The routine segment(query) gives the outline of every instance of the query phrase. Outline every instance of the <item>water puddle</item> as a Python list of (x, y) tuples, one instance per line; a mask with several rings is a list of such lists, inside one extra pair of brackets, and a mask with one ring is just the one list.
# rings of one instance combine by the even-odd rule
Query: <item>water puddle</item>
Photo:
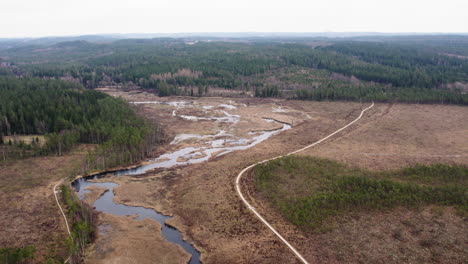
[(193, 102), (185, 101), (175, 101), (171, 102), (155, 101), (134, 101), (136, 102), (131, 102), (129, 103), (137, 105), (140, 104), (163, 104), (172, 106), (177, 108), (181, 108), (185, 107), (190, 106), (194, 103)]
[(223, 130), (219, 130), (217, 134), (213, 135), (208, 135), (190, 134), (178, 134), (173, 140), (170, 144), (173, 145), (181, 142), (185, 140), (192, 139), (197, 139), (216, 138), (222, 136), (233, 136), (225, 133), (227, 132)]
[(240, 116), (238, 115), (234, 115), (230, 114), (225, 111), (219, 111), (226, 116), (224, 116), (219, 117), (215, 116), (207, 117), (201, 117), (186, 115), (177, 115), (176, 112), (173, 112), (173, 116), (178, 116), (184, 119), (192, 121), (212, 121), (219, 122), (236, 123), (240, 121)]
[[(148, 164), (144, 164), (134, 168), (126, 169), (114, 172), (113, 176), (132, 175), (136, 175), (143, 174), (151, 170), (158, 168), (169, 168), (175, 166), (179, 166), (204, 162), (215, 156), (220, 156), (237, 150), (244, 150), (252, 147), (266, 140), (270, 137), (283, 131), (290, 129), (292, 127), (287, 124), (283, 124), (282, 128), (270, 131), (250, 132), (253, 138), (247, 139), (248, 138), (226, 139), (217, 139), (203, 142), (207, 146), (197, 147), (187, 147), (171, 153), (167, 153), (160, 156), (155, 159), (150, 160)], [(277, 122), (273, 120), (268, 119), (269, 122)], [(225, 135), (218, 133), (221, 137)], [(201, 136), (199, 137), (203, 138), (205, 137)], [(217, 155), (213, 154), (218, 153)]]
[(228, 104), (219, 104), (218, 107), (232, 110), (237, 108), (238, 107)]
[[(220, 122), (237, 123), (240, 119), (240, 115), (234, 115), (230, 114), (225, 111), (217, 110), (215, 111), (224, 114), (224, 116), (220, 116), (200, 117), (188, 115), (176, 115), (178, 109), (189, 107), (194, 107), (194, 102), (184, 101), (165, 102), (161, 101), (135, 101), (129, 103), (137, 105), (144, 104), (162, 104), (171, 106), (177, 109), (172, 111), (172, 116), (178, 116), (186, 120), (195, 121), (213, 121)], [(236, 106), (229, 104), (220, 104), (216, 107), (220, 108), (232, 110), (237, 108)], [(211, 110), (215, 107), (210, 105), (201, 107), (205, 110)]]
[(273, 108), (272, 112), (277, 113), (287, 113), (288, 111), (288, 110), (283, 108), (280, 106), (276, 108)]
[[(88, 180), (99, 178), (117, 176), (143, 174), (151, 170), (158, 168), (166, 168), (204, 162), (213, 157), (217, 157), (238, 150), (244, 150), (252, 147), (266, 140), (270, 137), (292, 127), (288, 124), (281, 123), (272, 119), (263, 119), (267, 122), (275, 122), (283, 125), (279, 129), (268, 131), (249, 132), (249, 138), (240, 138), (227, 133), (223, 129), (212, 135), (180, 134), (174, 138), (173, 143), (176, 144), (186, 140), (196, 140), (198, 143), (196, 147), (193, 146), (180, 149), (171, 153), (167, 153), (151, 160), (147, 163), (134, 168), (120, 170), (108, 173), (98, 174), (75, 180), (72, 184), (78, 194), (80, 199), (83, 199), (86, 192), (86, 188), (92, 186), (99, 186), (106, 187), (110, 190), (106, 192), (93, 204), (96, 210), (114, 215), (122, 216), (129, 215), (137, 215), (137, 219), (151, 218), (159, 222), (162, 226), (162, 232), (164, 237), (169, 241), (177, 244), (183, 247), (192, 257), (189, 263), (199, 263), (200, 253), (191, 245), (182, 239), (182, 234), (176, 229), (165, 224), (166, 220), (171, 218), (151, 209), (135, 206), (128, 206), (113, 202), (114, 196), (113, 189), (119, 185), (112, 182), (95, 183)], [(172, 105), (178, 108), (190, 104), (186, 102), (170, 102), (166, 104)], [(234, 118), (239, 121), (240, 116), (236, 115), (231, 115), (225, 111), (220, 111), (226, 116), (223, 118)], [(100, 228), (101, 232), (105, 233), (107, 228)], [(151, 103), (149, 102), (133, 102), (136, 103)], [(210, 121), (214, 118), (208, 118)]]

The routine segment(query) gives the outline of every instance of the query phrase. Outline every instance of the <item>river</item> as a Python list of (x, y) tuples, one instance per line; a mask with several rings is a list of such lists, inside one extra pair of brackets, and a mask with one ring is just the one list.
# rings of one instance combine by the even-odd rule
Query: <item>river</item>
[[(92, 186), (99, 186), (108, 188), (108, 190), (99, 198), (93, 204), (97, 211), (118, 216), (133, 215), (137, 215), (137, 220), (148, 218), (154, 219), (160, 223), (162, 227), (162, 233), (165, 239), (170, 242), (181, 246), (185, 251), (191, 255), (190, 264), (200, 263), (200, 253), (189, 243), (182, 239), (182, 234), (176, 229), (166, 224), (166, 220), (171, 218), (152, 209), (136, 206), (128, 206), (114, 202), (114, 194), (113, 189), (119, 185), (111, 181), (97, 183), (92, 181), (99, 178), (118, 177), (143, 174), (157, 168), (168, 168), (176, 166), (181, 166), (208, 161), (211, 158), (217, 157), (238, 150), (244, 150), (252, 147), (266, 140), (270, 137), (281, 132), (291, 128), (289, 124), (281, 123), (282, 127), (278, 129), (270, 131), (250, 132), (250, 138), (239, 138), (221, 131), (215, 135), (207, 136), (188, 134), (182, 134), (177, 136), (173, 142), (182, 141), (186, 139), (195, 139), (203, 141), (204, 144), (200, 147), (189, 147), (183, 148), (171, 153), (167, 153), (149, 161), (142, 165), (130, 169), (126, 169), (93, 175), (75, 180), (72, 184), (80, 199), (84, 199), (86, 193), (90, 191), (85, 189)], [(267, 122), (280, 122), (270, 119), (263, 119)]]

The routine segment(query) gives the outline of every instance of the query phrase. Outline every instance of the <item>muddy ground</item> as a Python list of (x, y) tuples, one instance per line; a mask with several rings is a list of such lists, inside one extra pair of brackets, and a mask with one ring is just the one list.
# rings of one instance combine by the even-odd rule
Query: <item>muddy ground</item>
[[(160, 98), (148, 93), (135, 91), (129, 92), (106, 90), (111, 95), (121, 97), (131, 102), (156, 101), (191, 101), (197, 106), (193, 108), (180, 108), (174, 117), (174, 107), (163, 104), (137, 104), (140, 113), (164, 126), (170, 139), (181, 133), (214, 134), (221, 129), (237, 135), (246, 135), (249, 131), (275, 129), (279, 124), (263, 122), (262, 118), (267, 117), (292, 124), (293, 128), (283, 132), (252, 148), (214, 158), (207, 162), (134, 177), (121, 177), (117, 180), (120, 185), (116, 190), (116, 200), (125, 204), (149, 207), (173, 217), (169, 222), (182, 232), (185, 239), (194, 245), (200, 252), (204, 263), (297, 263), (295, 256), (243, 206), (234, 190), (235, 177), (241, 169), (255, 162), (294, 150), (316, 141), (338, 129), (358, 116), (360, 110), (369, 104), (333, 102), (310, 102), (252, 98), (227, 99), (221, 98)], [(431, 163), (437, 162), (468, 163), (466, 134), (468, 123), (462, 119), (468, 115), (467, 108), (452, 106), (378, 104), (364, 115), (363, 119), (319, 148), (311, 150), (305, 154), (334, 158), (353, 165), (379, 169), (388, 169), (416, 162)], [(311, 263), (325, 263), (360, 262), (366, 259), (366, 255), (353, 256), (353, 234), (364, 231), (351, 222), (346, 226), (349, 231), (346, 239), (336, 241), (340, 234), (331, 232), (327, 235), (311, 235), (296, 229), (287, 223), (260, 201), (256, 201), (255, 206), (259, 208), (282, 234), (298, 248)], [(225, 109), (230, 114), (241, 115), (241, 121), (236, 124), (210, 121), (189, 121), (177, 115), (202, 117), (206, 114), (203, 107), (216, 106), (222, 104), (235, 105), (237, 109)], [(191, 140), (163, 146), (155, 155), (181, 147), (200, 143)], [(130, 238), (141, 232), (129, 221), (124, 228)], [(385, 230), (392, 218), (372, 216), (380, 225), (381, 231)], [(372, 243), (378, 247), (379, 236), (367, 239), (355, 244)], [(99, 250), (91, 253), (90, 262), (101, 257)], [(405, 254), (396, 252), (395, 264), (399, 260), (405, 260)], [(120, 244), (119, 238), (125, 240), (125, 236), (115, 236), (112, 243)], [(102, 217), (102, 225), (112, 225), (111, 220)], [(148, 253), (147, 261), (159, 262)], [(460, 228), (460, 222), (455, 221), (452, 226)], [(376, 153), (380, 155), (365, 155), (361, 153)], [(388, 259), (376, 258), (377, 263)], [(114, 247), (113, 254), (121, 255)], [(381, 246), (377, 252), (386, 252)], [(101, 234), (101, 240), (105, 241), (105, 234)], [(142, 240), (151, 238), (141, 236)]]

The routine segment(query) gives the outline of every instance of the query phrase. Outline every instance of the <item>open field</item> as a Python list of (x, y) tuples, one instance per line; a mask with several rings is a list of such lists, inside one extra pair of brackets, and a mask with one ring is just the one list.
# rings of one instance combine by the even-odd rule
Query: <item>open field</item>
[[(344, 162), (351, 165), (374, 169), (389, 169), (406, 166), (417, 163), (429, 164), (434, 163), (452, 163), (464, 164), (468, 163), (468, 111), (467, 107), (435, 105), (418, 105), (396, 104), (387, 106), (384, 111), (372, 117), (372, 122), (362, 123), (354, 130), (341, 137), (333, 139), (299, 154), (323, 157)], [(386, 107), (381, 104), (381, 108)]]
[[(215, 134), (217, 129), (231, 129), (240, 134), (257, 129), (267, 129), (267, 123), (257, 121), (256, 116), (269, 117), (294, 124), (292, 128), (248, 150), (238, 151), (213, 159), (206, 163), (177, 168), (158, 173), (148, 173), (144, 176), (119, 178), (120, 187), (116, 189), (116, 200), (126, 204), (150, 207), (175, 217), (169, 223), (182, 231), (186, 239), (202, 252), (202, 261), (209, 263), (293, 263), (297, 260), (283, 245), (244, 208), (234, 191), (234, 178), (242, 168), (256, 161), (294, 150), (317, 140), (354, 119), (365, 105), (357, 103), (344, 103), (289, 101), (268, 99), (248, 98), (226, 100), (222, 98), (158, 98), (151, 94), (135, 91), (127, 93), (107, 90), (109, 94), (122, 97), (131, 102), (158, 100), (169, 101), (191, 101), (201, 106), (217, 105), (222, 103), (235, 105), (239, 108), (228, 112), (241, 115), (241, 121), (235, 126), (205, 121), (191, 122), (172, 115), (172, 108), (162, 104), (148, 104), (138, 105), (139, 111), (149, 118), (160, 119), (170, 138), (182, 133)], [(463, 117), (468, 115), (464, 107), (449, 106), (377, 104), (363, 119), (325, 144), (330, 145), (346, 138), (358, 137), (361, 129), (376, 129), (375, 134), (382, 144), (393, 142), (395, 148), (402, 148), (401, 154), (407, 153), (405, 147), (417, 150), (417, 144), (407, 145), (412, 139), (430, 141), (430, 129), (453, 137), (445, 140), (442, 135), (438, 135), (438, 140), (429, 144), (421, 153), (430, 149), (444, 151), (444, 160), (435, 155), (416, 160), (408, 159), (405, 164), (417, 162), (432, 163), (444, 162), (455, 163), (467, 163), (462, 157), (467, 153), (462, 131), (466, 128), (466, 122), (462, 122)], [(294, 246), (299, 248), (309, 261), (330, 263), (343, 261), (358, 243), (352, 244), (352, 235), (359, 231), (357, 224), (350, 220), (346, 225), (356, 229), (348, 229), (349, 240), (333, 242), (336, 237), (331, 236), (325, 239), (323, 234), (307, 235), (289, 224), (276, 213), (268, 211), (267, 217)], [(410, 221), (421, 218), (420, 214), (396, 209), (387, 213), (367, 216), (369, 221), (402, 214)], [(382, 131), (387, 131), (389, 127), (381, 126), (382, 122), (391, 122), (400, 133), (392, 134), (389, 140), (383, 140)], [(417, 120), (432, 115), (438, 122), (427, 122), (423, 126), (426, 131), (421, 139), (418, 128), (422, 125)], [(367, 166), (371, 168), (394, 168), (402, 166), (399, 162), (389, 163), (382, 160), (382, 166)], [(178, 114), (203, 116), (199, 110), (182, 109)], [(407, 125), (398, 127), (397, 110), (403, 119), (408, 118)], [(461, 222), (455, 220), (446, 228), (459, 229)], [(372, 136), (370, 131), (367, 139), (361, 142), (371, 144)], [(198, 143), (186, 140), (182, 145), (189, 146)], [(389, 223), (383, 221), (379, 226), (383, 231)], [(169, 151), (174, 149), (175, 145), (169, 145), (162, 149)], [(254, 206), (268, 208), (260, 200)], [(344, 253), (335, 251), (338, 246), (348, 251)], [(442, 217), (448, 218), (451, 212), (443, 211)], [(273, 112), (280, 107), (288, 112)], [(430, 217), (428, 213), (426, 225), (430, 225)], [(316, 148), (306, 155), (315, 155)], [(359, 159), (359, 155), (353, 155), (353, 159)], [(353, 261), (363, 260), (357, 256)], [(403, 154), (399, 161), (406, 160)], [(437, 232), (446, 232), (442, 228)], [(398, 248), (398, 242), (392, 246)], [(355, 166), (359, 163), (348, 163)], [(325, 149), (319, 153), (327, 153)], [(454, 142), (451, 146), (447, 141)]]
[[(356, 103), (323, 103), (276, 100), (248, 99), (237, 99), (230, 102), (221, 98), (206, 98), (196, 99), (190, 98), (190, 100), (202, 105), (231, 104), (239, 108), (228, 113), (241, 115), (241, 121), (235, 126), (231, 127), (232, 131), (241, 135), (253, 130), (269, 129), (270, 123), (256, 121), (258, 117), (268, 117), (294, 124), (293, 128), (271, 138), (255, 147), (242, 151), (238, 151), (213, 159), (206, 163), (177, 168), (161, 173), (148, 173), (144, 176), (119, 178), (120, 187), (116, 189), (116, 199), (126, 204), (151, 207), (165, 214), (174, 215), (169, 223), (183, 232), (185, 237), (202, 253), (202, 261), (209, 263), (276, 263), (281, 262), (286, 263), (295, 262), (294, 256), (267, 230), (244, 208), (234, 191), (234, 176), (244, 167), (256, 161), (292, 150), (319, 139), (322, 135), (332, 132), (350, 120), (354, 119), (364, 105)], [(229, 125), (212, 122), (189, 122), (178, 117), (172, 117), (172, 109), (160, 104), (148, 104), (141, 106), (141, 112), (150, 118), (158, 118), (167, 129), (168, 134), (174, 136), (181, 133), (213, 134), (217, 129), (229, 128)], [(121, 96), (130, 102), (159, 100), (154, 95), (142, 93), (124, 93), (116, 92), (110, 94)], [(188, 100), (187, 98), (163, 98), (163, 100), (181, 101)], [(280, 107), (288, 112), (273, 112)], [(201, 113), (184, 112), (184, 114), (198, 115)], [(164, 150), (171, 150), (174, 146), (170, 145)], [(310, 257), (315, 258), (312, 251)]]
[[(124, 204), (152, 208), (164, 214), (174, 216), (168, 223), (181, 231), (185, 239), (201, 252), (201, 260), (205, 263), (294, 263), (298, 261), (289, 250), (245, 208), (235, 193), (234, 183), (237, 173), (243, 168), (255, 162), (295, 150), (318, 140), (353, 120), (369, 104), (335, 102), (310, 102), (260, 98), (180, 97), (158, 97), (153, 94), (136, 90), (127, 92), (110, 89), (100, 89), (107, 93), (134, 103), (139, 113), (164, 127), (168, 143), (159, 148), (152, 157), (189, 147), (204, 147), (214, 139), (221, 138), (216, 144), (231, 146), (230, 138), (243, 138), (250, 140), (253, 132), (279, 129), (282, 125), (276, 122), (267, 122), (267, 118), (290, 124), (292, 128), (284, 131), (251, 148), (213, 157), (207, 162), (149, 172), (143, 175), (106, 179), (120, 184), (115, 190), (115, 201)], [(424, 208), (418, 211), (399, 208), (352, 217), (324, 233), (310, 233), (292, 225), (271, 207), (265, 199), (258, 199), (251, 181), (244, 182), (251, 198), (256, 197), (253, 203), (278, 231), (312, 263), (337, 263), (347, 261), (357, 263), (370, 258), (367, 253), (353, 254), (357, 248), (373, 254), (375, 262), (385, 261), (394, 263), (424, 260), (434, 261), (443, 258), (458, 260), (463, 251), (457, 243), (463, 240), (461, 231), (455, 236), (446, 235), (465, 228), (464, 220), (454, 217), (455, 211), (436, 206)], [(302, 154), (331, 158), (353, 166), (374, 169), (392, 169), (415, 163), (467, 163), (467, 122), (462, 118), (468, 114), (464, 107), (450, 106), (377, 104), (357, 123), (323, 144)], [(53, 200), (50, 185), (68, 174), (74, 163), (70, 157), (75, 155), (31, 159), (26, 162), (9, 162), (2, 171), (2, 199), (19, 201), (13, 206), (5, 206), (1, 221), (15, 223), (15, 228), (1, 246), (22, 246), (27, 244), (27, 232), (39, 235), (34, 241), (45, 241), (44, 231), (55, 230), (57, 238), (50, 244), (39, 248), (40, 259), (47, 258), (44, 248), (65, 248), (58, 241), (63, 241), (65, 234), (58, 211)], [(159, 224), (152, 220), (136, 221), (131, 217), (121, 217), (101, 214), (98, 221), (107, 231), (100, 232), (94, 248), (88, 254), (87, 263), (125, 262), (131, 258), (140, 263), (166, 263), (170, 260), (176, 263), (186, 263), (187, 255), (161, 238)], [(51, 221), (43, 231), (36, 231), (32, 221), (37, 221)], [(31, 212), (36, 218), (29, 220), (27, 210), (46, 208), (43, 204), (49, 204), (51, 211)], [(103, 190), (96, 189), (86, 200), (91, 203), (99, 197)], [(444, 255), (437, 256), (437, 252), (448, 245), (453, 245), (453, 250)], [(426, 252), (415, 259), (410, 257), (420, 250)], [(370, 246), (379, 244), (380, 239), (386, 241), (385, 247)], [(379, 155), (359, 155), (359, 153), (378, 153)], [(34, 174), (21, 174), (26, 171), (39, 171)], [(148, 254), (142, 254), (142, 244)], [(403, 243), (420, 246), (403, 246)], [(252, 179), (252, 175), (246, 175), (246, 179)], [(385, 252), (393, 252), (390, 258)], [(372, 226), (372, 232), (365, 233)]]
[(0, 247), (21, 247), (33, 244), (36, 248), (35, 263), (44, 263), (47, 259), (56, 257), (65, 259), (67, 253), (65, 244), (67, 236), (64, 222), (52, 193), (52, 186), (60, 180), (69, 176), (86, 155), (88, 146), (82, 146), (71, 153), (60, 157), (54, 156), (30, 158), (22, 160), (7, 161), (0, 163), (0, 200), (5, 202), (0, 203), (0, 227)]

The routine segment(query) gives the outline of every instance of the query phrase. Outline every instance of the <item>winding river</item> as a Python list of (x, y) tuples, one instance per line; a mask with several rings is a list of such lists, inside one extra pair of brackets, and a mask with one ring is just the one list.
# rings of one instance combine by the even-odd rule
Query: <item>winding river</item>
[[(181, 149), (171, 153), (164, 154), (155, 159), (150, 160), (149, 162), (131, 169), (125, 169), (106, 173), (96, 174), (75, 180), (72, 185), (78, 194), (80, 199), (84, 199), (85, 194), (89, 192), (86, 188), (92, 186), (106, 187), (108, 190), (99, 198), (93, 204), (97, 211), (119, 216), (132, 215), (137, 215), (137, 220), (148, 218), (154, 219), (160, 223), (162, 227), (162, 233), (166, 240), (172, 243), (180, 245), (185, 251), (191, 255), (190, 264), (200, 263), (200, 253), (189, 243), (182, 239), (182, 234), (176, 229), (166, 224), (166, 220), (172, 217), (166, 216), (152, 209), (142, 207), (125, 205), (114, 202), (114, 194), (113, 189), (119, 185), (112, 182), (104, 182), (96, 183), (91, 180), (106, 177), (116, 177), (128, 175), (136, 175), (143, 174), (151, 170), (158, 168), (166, 168), (204, 162), (213, 157), (217, 157), (234, 151), (247, 149), (256, 145), (266, 140), (270, 137), (281, 132), (291, 128), (289, 124), (281, 123), (282, 127), (278, 129), (270, 131), (250, 132), (251, 138), (239, 138), (221, 131), (215, 135), (207, 136), (188, 134), (177, 135), (180, 141), (191, 138), (195, 138), (204, 141), (201, 147), (189, 147)], [(266, 122), (280, 122), (270, 119), (265, 119)]]

